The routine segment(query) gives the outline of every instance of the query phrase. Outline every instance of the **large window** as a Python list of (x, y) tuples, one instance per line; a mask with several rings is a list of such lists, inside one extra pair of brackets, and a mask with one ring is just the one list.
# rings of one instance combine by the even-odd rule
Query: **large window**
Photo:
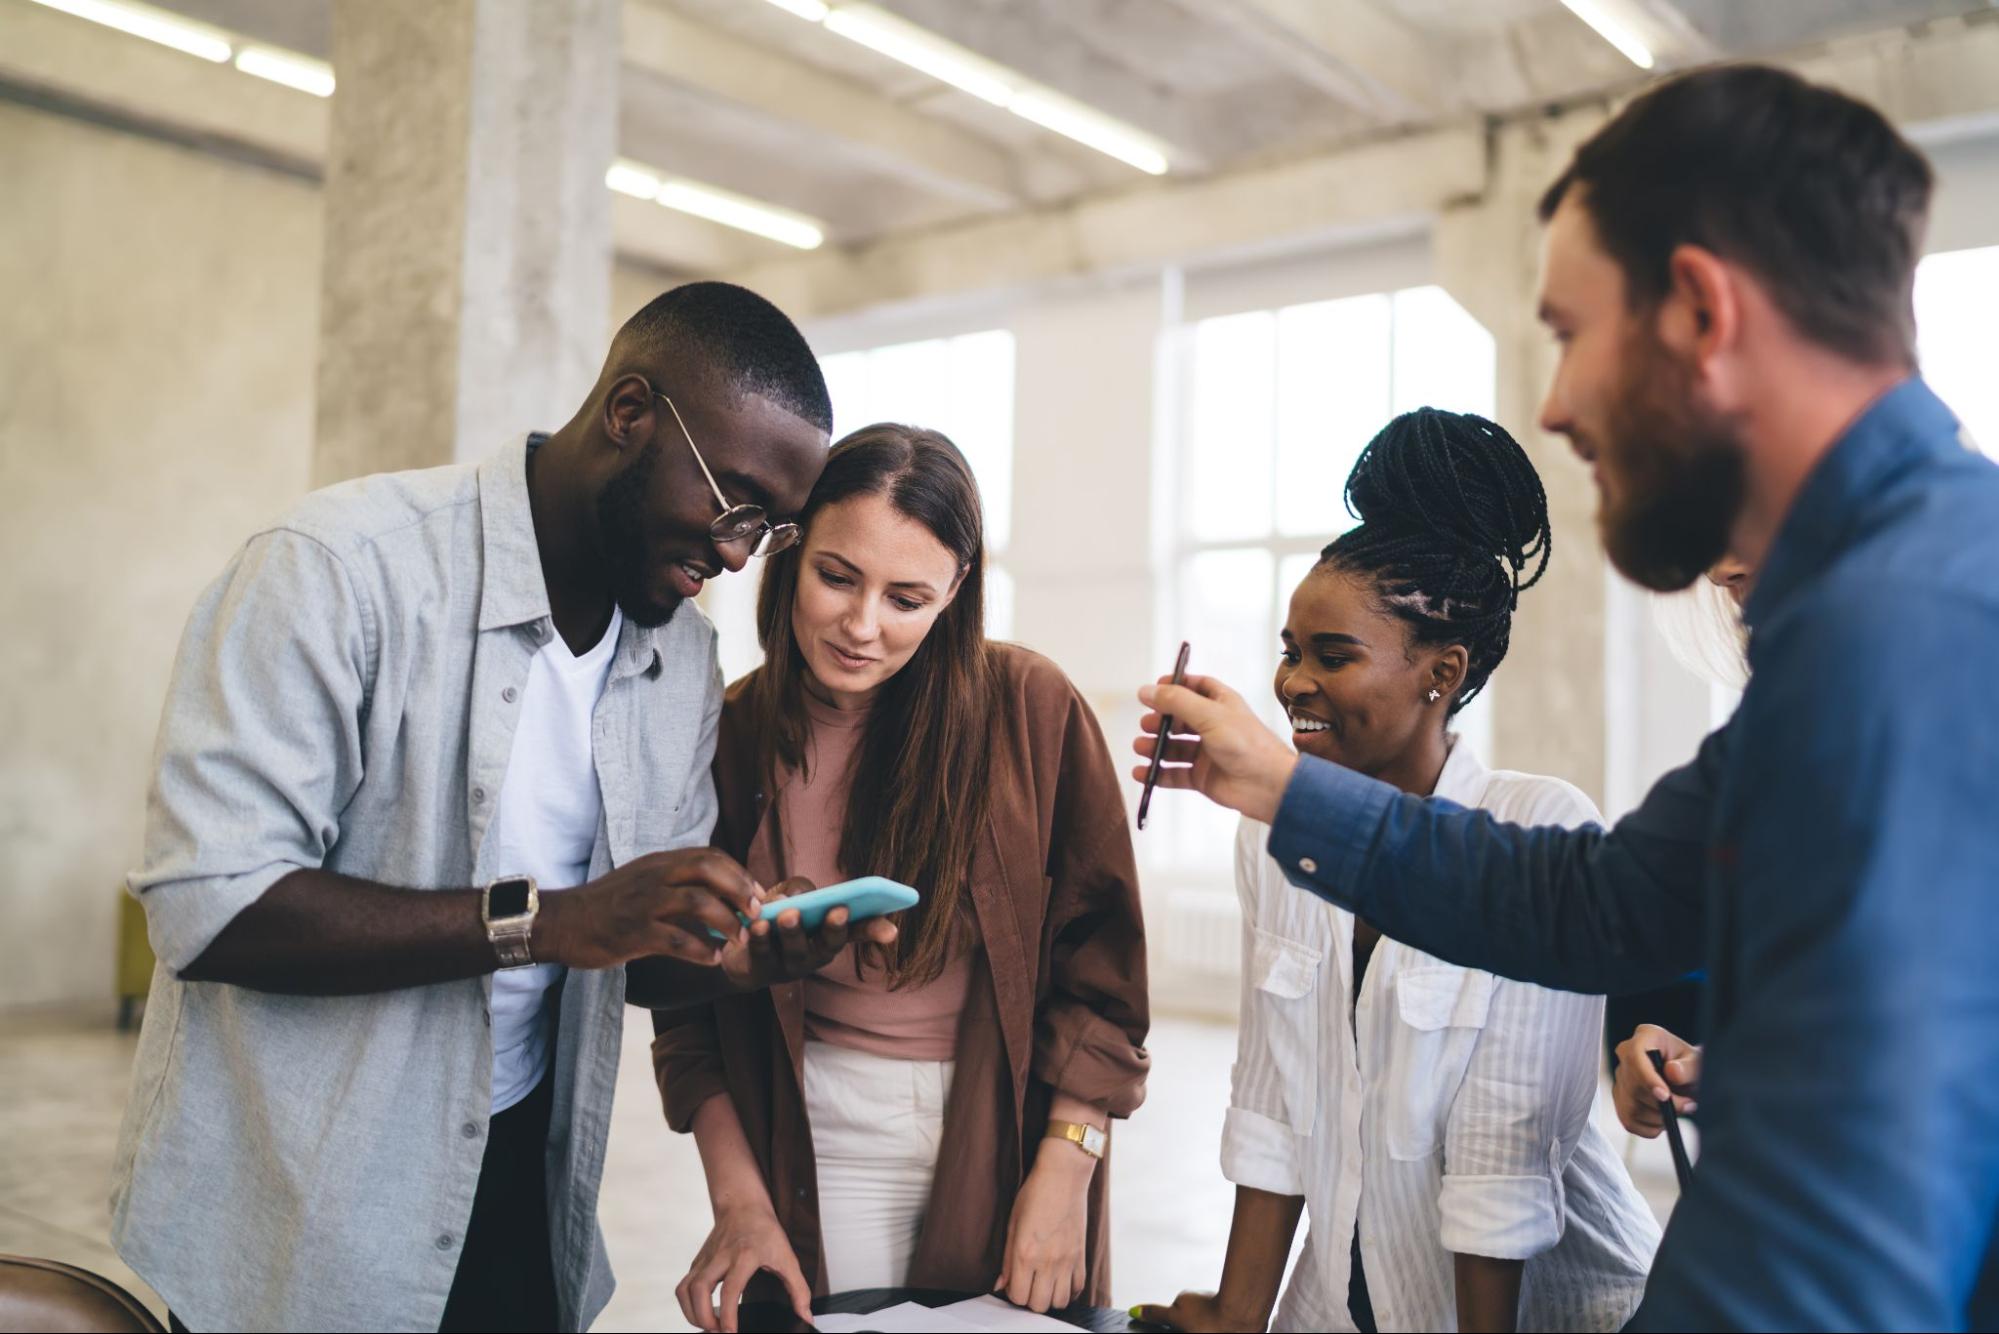
[(1926, 380), (1956, 412), (1969, 435), (1987, 454), (1999, 459), (1999, 377), (1994, 376), (1995, 349), (1999, 349), (1999, 246), (1934, 254), (1921, 261), (1916, 275), (1915, 298), (1920, 359)]
[[(1325, 544), (1355, 523), (1344, 505), (1344, 481), (1361, 449), (1394, 414), (1427, 405), (1492, 416), (1495, 404), (1495, 351), (1492, 337), (1439, 287), (1427, 287), (1202, 319), (1187, 331), (1172, 621), (1167, 636), (1193, 644), (1192, 669), (1225, 679), (1260, 705), (1274, 726), (1284, 718), (1271, 689), (1281, 627), (1290, 596)], [(1163, 826), (1161, 851), (1180, 867), (1212, 866), (1229, 856), (1234, 818), (1209, 803), (1185, 800)], [(1484, 754), (1489, 732), (1482, 698), (1460, 715), (1458, 730)]]
[[(1009, 638), (1013, 622), (1013, 584), (1004, 563), (1011, 523), (1013, 444), (1014, 340), (1010, 331), (993, 330), (843, 353), (821, 359), (832, 401), (836, 438), (874, 422), (891, 421), (938, 430), (949, 437), (967, 457), (979, 484), (985, 511), (988, 554), (987, 587), (987, 633), (994, 638)], [(703, 606), (717, 623), (724, 674), (731, 681), (761, 661), (755, 633), (756, 568), (717, 580), (703, 597)]]

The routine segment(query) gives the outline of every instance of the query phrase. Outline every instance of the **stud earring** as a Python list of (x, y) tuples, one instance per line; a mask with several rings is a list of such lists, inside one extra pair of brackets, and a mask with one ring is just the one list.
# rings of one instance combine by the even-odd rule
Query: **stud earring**
[(1427, 699), (1432, 703), (1437, 702), (1440, 698), (1440, 693), (1437, 689), (1433, 688), (1428, 691)]

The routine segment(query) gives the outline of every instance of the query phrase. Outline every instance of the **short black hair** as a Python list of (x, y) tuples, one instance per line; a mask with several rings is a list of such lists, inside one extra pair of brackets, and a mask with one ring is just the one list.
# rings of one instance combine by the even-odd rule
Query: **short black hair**
[(1424, 407), (1394, 418), (1364, 448), (1346, 482), (1346, 507), (1361, 523), (1323, 548), (1318, 565), (1371, 580), (1378, 607), (1407, 624), (1413, 645), (1464, 644), (1468, 660), (1466, 676), (1448, 711), (1452, 715), (1478, 695), (1509, 648), (1511, 619), (1520, 592), (1538, 582), (1549, 561), (1552, 539), (1545, 489), (1524, 450), (1502, 427), (1480, 416)]
[(1576, 187), (1603, 246), (1624, 272), (1633, 309), (1645, 309), (1665, 296), (1670, 286), (1670, 255), (1681, 244), (1696, 244), (1753, 271), (1800, 334), (1857, 362), (1916, 364), (1912, 291), (1934, 177), (1928, 162), (1873, 106), (1775, 67), (1736, 63), (1705, 68), (1670, 79), (1635, 99), (1582, 146), (1539, 203), (1543, 222)]
[(706, 362), (733, 389), (763, 397), (831, 435), (832, 406), (820, 364), (796, 325), (770, 301), (741, 286), (714, 280), (685, 284), (660, 294), (624, 323), (614, 343), (620, 353), (658, 363), (692, 355)]

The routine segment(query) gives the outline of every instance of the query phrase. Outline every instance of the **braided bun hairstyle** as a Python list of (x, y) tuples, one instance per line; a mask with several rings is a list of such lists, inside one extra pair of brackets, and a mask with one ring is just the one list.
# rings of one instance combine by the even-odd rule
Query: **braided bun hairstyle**
[(1346, 483), (1347, 509), (1361, 522), (1322, 550), (1318, 566), (1371, 579), (1382, 609), (1406, 622), (1416, 645), (1463, 644), (1469, 657), (1466, 677), (1449, 708), (1452, 715), (1476, 697), (1508, 650), (1512, 615), (1520, 592), (1539, 580), (1547, 567), (1552, 538), (1545, 489), (1524, 450), (1502, 427), (1482, 417), (1425, 407), (1399, 416), (1386, 425), (1362, 451)]

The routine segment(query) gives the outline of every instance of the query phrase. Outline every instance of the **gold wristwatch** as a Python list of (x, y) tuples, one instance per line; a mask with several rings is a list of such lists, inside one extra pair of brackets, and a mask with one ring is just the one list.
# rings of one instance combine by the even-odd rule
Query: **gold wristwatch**
[(1104, 1130), (1092, 1125), (1063, 1121), (1049, 1121), (1044, 1138), (1065, 1140), (1076, 1145), (1093, 1158), (1102, 1161), (1107, 1146), (1107, 1136)]

